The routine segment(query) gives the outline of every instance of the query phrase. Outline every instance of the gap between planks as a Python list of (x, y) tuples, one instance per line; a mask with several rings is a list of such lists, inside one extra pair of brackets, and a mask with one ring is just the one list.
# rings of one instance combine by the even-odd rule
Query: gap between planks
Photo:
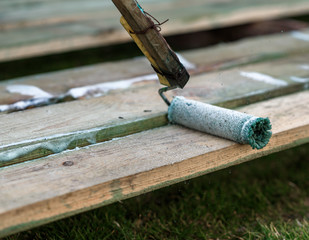
[[(253, 150), (247, 145), (240, 145), (236, 143), (196, 131), (177, 126), (167, 126), (132, 135), (126, 137), (76, 150), (7, 167), (0, 169), (1, 176), (0, 181), (0, 231), (2, 236), (40, 225), (58, 219), (124, 199), (207, 173), (269, 154), (278, 151), (309, 142), (309, 91), (301, 92), (242, 107), (237, 110), (260, 116), (270, 118), (273, 126), (273, 136), (267, 146), (261, 150)], [(69, 161), (73, 164), (67, 167), (62, 164)]]

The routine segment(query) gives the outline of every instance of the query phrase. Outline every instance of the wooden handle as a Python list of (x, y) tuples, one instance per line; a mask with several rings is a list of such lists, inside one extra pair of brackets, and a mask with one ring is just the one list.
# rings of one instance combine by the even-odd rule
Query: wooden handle
[[(160, 33), (155, 27), (149, 28), (149, 27), (154, 25), (153, 21), (145, 14), (144, 10), (140, 7), (136, 1), (132, 0), (112, 0), (115, 5), (118, 9), (126, 21), (133, 31), (133, 34), (137, 35), (137, 39), (143, 44), (138, 44), (138, 46), (143, 48), (142, 51), (147, 52), (157, 65), (153, 67), (155, 67), (158, 73), (159, 72), (164, 75), (167, 80), (167, 82), (160, 81), (162, 84), (173, 87), (178, 87), (183, 88), (189, 80), (189, 74), (181, 63), (176, 55), (167, 43), (164, 38)], [(144, 30), (149, 29), (146, 31)]]

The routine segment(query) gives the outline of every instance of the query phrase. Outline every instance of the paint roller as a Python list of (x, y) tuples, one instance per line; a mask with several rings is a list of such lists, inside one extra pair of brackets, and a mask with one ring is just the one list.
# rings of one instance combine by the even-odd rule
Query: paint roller
[(160, 83), (167, 87), (159, 89), (159, 94), (168, 106), (168, 120), (172, 123), (178, 124), (200, 131), (235, 141), (242, 144), (249, 144), (252, 148), (260, 149), (267, 145), (272, 134), (270, 122), (268, 118), (262, 118), (232, 110), (223, 108), (200, 102), (187, 99), (180, 96), (174, 97), (171, 103), (164, 94), (168, 90), (178, 88), (184, 88), (188, 81), (190, 76), (186, 69), (160, 33), (161, 27), (166, 21), (160, 22), (142, 8), (136, 0), (112, 0), (122, 15), (120, 22), (127, 31), (143, 53), (147, 57), (158, 76)]

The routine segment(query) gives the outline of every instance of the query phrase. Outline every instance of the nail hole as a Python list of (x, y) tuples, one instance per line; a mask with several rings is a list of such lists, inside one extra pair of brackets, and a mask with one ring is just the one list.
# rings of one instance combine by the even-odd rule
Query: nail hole
[(74, 162), (72, 161), (65, 161), (65, 163), (64, 161), (62, 165), (65, 166), (70, 166), (74, 165)]

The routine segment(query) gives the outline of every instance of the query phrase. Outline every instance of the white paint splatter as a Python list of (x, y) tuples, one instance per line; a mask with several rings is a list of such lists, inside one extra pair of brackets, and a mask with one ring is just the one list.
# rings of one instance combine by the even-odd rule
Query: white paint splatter
[[(128, 88), (129, 87), (134, 83), (142, 81), (149, 81), (156, 80), (158, 79), (157, 74), (147, 74), (149, 75), (145, 75), (129, 79), (103, 83), (92, 85), (75, 88), (70, 89), (65, 95), (71, 96), (74, 98), (80, 98), (89, 95), (96, 97), (101, 96), (107, 93), (111, 90), (122, 89)], [(183, 64), (186, 69), (194, 69), (196, 66), (192, 63), (187, 60), (182, 56), (178, 53), (176, 53), (178, 57), (180, 62)]]
[(33, 96), (33, 98), (49, 98), (54, 96), (47, 92), (46, 92), (39, 88), (35, 86), (29, 85), (10, 85), (6, 88), (8, 92), (13, 93), (18, 93), (24, 95)]
[[(98, 97), (108, 93), (108, 92), (112, 90), (129, 88), (132, 84), (137, 82), (144, 81), (151, 81), (158, 80), (157, 74), (150, 74), (142, 76), (110, 82), (106, 82), (97, 84), (74, 88), (70, 89), (63, 95), (55, 96), (35, 86), (27, 85), (11, 85), (7, 87), (7, 90), (12, 93), (19, 93), (25, 95), (33, 96), (33, 98), (27, 100), (19, 101), (15, 103), (8, 105), (0, 105), (0, 112), (9, 111), (14, 111), (23, 110), (32, 107), (46, 105), (57, 102), (57, 99), (60, 100), (66, 97), (71, 97), (75, 99), (88, 96), (89, 97)], [(181, 63), (188, 69), (193, 69), (197, 66), (187, 60), (182, 56), (180, 54), (176, 53)]]
[(295, 82), (304, 83), (308, 82), (309, 80), (309, 78), (305, 78), (293, 76), (290, 76), (290, 79)]
[(48, 98), (44, 97), (45, 98), (33, 98), (16, 102), (12, 104), (4, 105), (0, 105), (0, 112), (4, 112), (7, 111), (11, 112), (14, 111), (18, 111), (26, 109), (31, 107), (47, 105), (51, 104), (53, 101), (51, 100), (56, 100), (57, 98), (52, 97)]
[(183, 65), (186, 69), (195, 69), (196, 67), (196, 65), (190, 62), (181, 55), (182, 54), (176, 53), (177, 57), (178, 55), (179, 60)]
[[(179, 53), (177, 53), (175, 52), (180, 61), (186, 69), (195, 69), (196, 67), (197, 66), (193, 63), (189, 61)], [(147, 61), (146, 57), (144, 56), (138, 56), (133, 58), (134, 59), (145, 59)]]
[(11, 105), (0, 105), (0, 112), (8, 111), (9, 110), (9, 106)]
[(240, 72), (240, 75), (244, 77), (246, 77), (250, 79), (263, 82), (269, 84), (280, 86), (285, 86), (289, 84), (283, 80), (274, 78), (268, 75), (256, 72)]
[(304, 33), (299, 31), (292, 31), (291, 34), (291, 36), (297, 39), (305, 41), (309, 41), (309, 34)]
[(146, 75), (129, 79), (111, 82), (102, 83), (93, 85), (91, 85), (75, 88), (70, 89), (65, 95), (68, 95), (73, 97), (74, 98), (78, 98), (83, 97), (87, 95), (91, 95), (96, 97), (105, 94), (111, 90), (122, 89), (128, 88), (129, 87), (134, 83), (141, 81), (146, 81), (157, 80), (158, 78), (156, 74), (148, 74), (150, 75)]
[(34, 98), (19, 101), (12, 104), (6, 105), (0, 105), (0, 112), (9, 111), (16, 111), (23, 110), (32, 106), (37, 106), (50, 104), (51, 100), (55, 97), (53, 95), (35, 86), (29, 85), (10, 85), (6, 87), (6, 90), (11, 93), (18, 93), (22, 95), (26, 95), (31, 96)]
[(304, 65), (306, 64), (298, 66), (301, 68), (299, 69), (308, 70), (309, 70), (309, 65)]
[(258, 90), (250, 92), (245, 94), (244, 96), (253, 96), (261, 94), (265, 94), (266, 93), (265, 89), (260, 89), (262, 90)]

